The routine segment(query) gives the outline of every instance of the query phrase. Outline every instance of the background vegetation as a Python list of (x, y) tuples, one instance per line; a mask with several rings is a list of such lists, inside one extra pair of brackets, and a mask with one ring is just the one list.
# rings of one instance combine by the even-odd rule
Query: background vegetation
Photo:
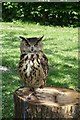
[(65, 2), (61, 3), (53, 2), (47, 2), (49, 3), (45, 2), (46, 3), (42, 2), (36, 2), (38, 3), (32, 2), (22, 2), (24, 3), (20, 2), (18, 3), (19, 2), (14, 3), (16, 2), (5, 2), (7, 3), (3, 3), (3, 20), (6, 21), (12, 21), (16, 20), (27, 21), (25, 20), (38, 23), (46, 25), (51, 25), (68, 26), (72, 26), (77, 27), (75, 26), (80, 26), (80, 21), (79, 23), (80, 15), (79, 17), (80, 12), (79, 7), (80, 9), (80, 4), (76, 2), (70, 2), (72, 3), (68, 2), (67, 3)]
[[(2, 66), (6, 66), (8, 69), (8, 71), (2, 73), (2, 90), (3, 96), (2, 103), (3, 101), (2, 108), (3, 118), (12, 118), (14, 115), (14, 107), (13, 94), (15, 90), (21, 86), (23, 86), (23, 84), (20, 80), (17, 70), (19, 59), (20, 54), (19, 47), (20, 41), (19, 36), (21, 35), (25, 37), (38, 37), (44, 35), (43, 41), (44, 47), (44, 51), (47, 57), (48, 57), (49, 65), (49, 72), (47, 82), (47, 86), (51, 86), (60, 87), (70, 88), (76, 90), (80, 90), (78, 74), (78, 30), (76, 27), (77, 26), (79, 25), (78, 20), (78, 15), (79, 11), (78, 6), (80, 5), (73, 3), (75, 4), (67, 3), (58, 3), (60, 4), (54, 3), (26, 3), (17, 3), (5, 2), (7, 3), (3, 3), (3, 21), (6, 21), (1, 23), (0, 24), (0, 28), (1, 32), (0, 33), (0, 37), (3, 39), (0, 42), (2, 45)], [(44, 17), (46, 13), (47, 12), (48, 17)], [(69, 26), (69, 27), (60, 27), (62, 26)], [(70, 26), (76, 26), (74, 27), (76, 28), (70, 27)], [(68, 10), (66, 12), (65, 8), (66, 9)], [(77, 16), (75, 17), (72, 16)], [(72, 22), (69, 21), (71, 20)]]

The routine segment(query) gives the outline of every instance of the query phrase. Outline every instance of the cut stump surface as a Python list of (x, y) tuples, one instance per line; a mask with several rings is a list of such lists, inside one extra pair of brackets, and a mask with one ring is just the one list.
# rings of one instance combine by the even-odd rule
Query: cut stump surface
[(46, 87), (42, 89), (38, 88), (34, 94), (30, 91), (29, 92), (29, 88), (24, 87), (22, 88), (17, 89), (14, 93), (14, 98), (15, 114), (15, 118), (45, 118), (45, 119), (50, 118), (80, 118), (80, 92), (69, 89), (61, 88), (50, 87)]

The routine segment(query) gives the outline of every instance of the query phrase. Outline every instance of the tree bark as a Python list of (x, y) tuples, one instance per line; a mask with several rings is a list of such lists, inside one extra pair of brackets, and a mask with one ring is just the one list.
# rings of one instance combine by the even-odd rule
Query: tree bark
[(23, 120), (27, 120), (29, 118), (39, 118), (43, 119), (42, 118), (46, 120), (48, 118), (80, 118), (80, 92), (74, 90), (62, 88), (48, 87), (43, 88), (41, 89), (39, 88), (35, 90), (35, 93), (31, 93), (33, 92), (29, 91), (29, 88), (24, 87), (22, 88), (18, 88), (14, 93), (14, 105), (15, 115), (15, 119), (20, 118), (25, 119)]

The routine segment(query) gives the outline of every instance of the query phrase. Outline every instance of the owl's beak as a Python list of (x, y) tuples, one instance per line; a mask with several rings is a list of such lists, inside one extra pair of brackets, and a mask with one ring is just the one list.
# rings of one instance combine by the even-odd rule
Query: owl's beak
[(31, 49), (32, 53), (34, 49), (32, 46)]

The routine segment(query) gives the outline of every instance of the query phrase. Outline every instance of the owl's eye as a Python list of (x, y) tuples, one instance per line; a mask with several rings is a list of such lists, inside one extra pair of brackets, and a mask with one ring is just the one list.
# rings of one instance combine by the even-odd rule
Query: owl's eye
[(31, 47), (29, 46), (31, 45), (26, 43), (26, 46), (29, 47)]
[(27, 40), (26, 42), (26, 46), (30, 47), (31, 46)]
[(33, 46), (38, 46), (38, 43), (37, 43)]

